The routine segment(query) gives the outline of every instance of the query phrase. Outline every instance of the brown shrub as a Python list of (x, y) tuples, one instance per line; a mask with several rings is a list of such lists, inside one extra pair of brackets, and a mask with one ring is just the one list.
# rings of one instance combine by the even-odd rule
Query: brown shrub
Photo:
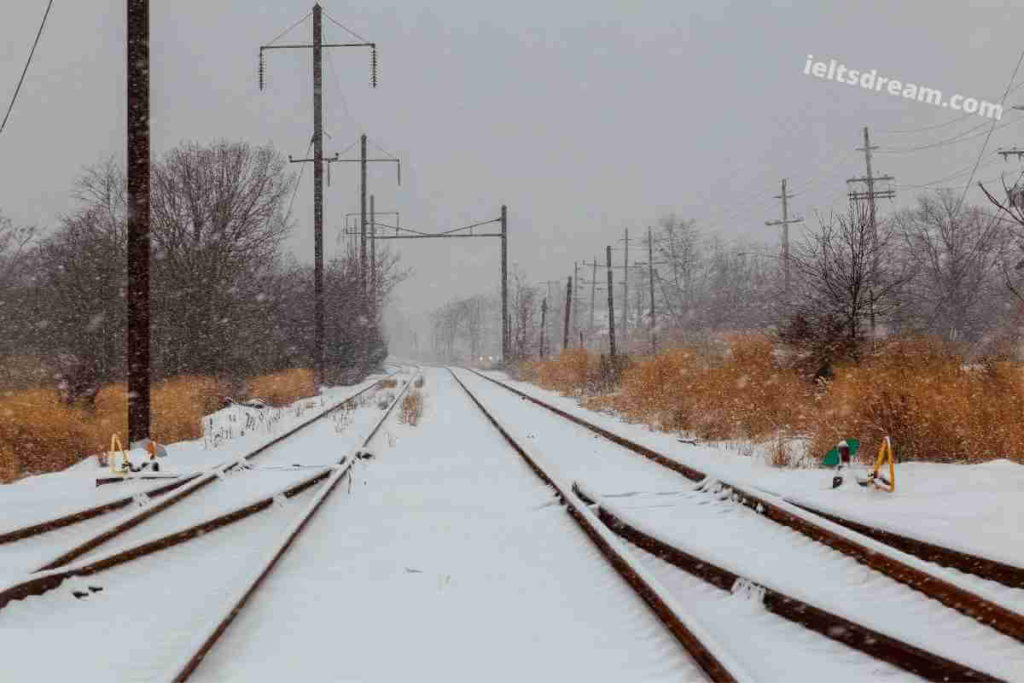
[(1007, 363), (994, 363), (970, 368), (954, 348), (934, 340), (910, 339), (887, 343), (859, 366), (841, 366), (812, 423), (814, 452), (827, 450), (840, 438), (855, 436), (862, 441), (862, 459), (872, 459), (883, 436), (891, 436), (899, 459), (953, 462), (975, 462), (1005, 457), (1024, 463), (1024, 429), (1020, 417), (1024, 408), (1021, 367)]
[(378, 386), (380, 388), (396, 388), (398, 383), (396, 379), (390, 378), (388, 379), (384, 379), (379, 381)]
[(719, 357), (700, 354), (695, 349), (675, 349), (653, 358), (646, 359), (624, 370), (620, 392), (607, 403), (631, 419), (665, 429), (691, 432), (703, 439), (745, 438), (759, 440), (782, 430), (790, 430), (801, 427), (809, 390), (792, 371), (778, 366), (773, 359), (771, 341), (763, 337), (738, 337), (731, 342), (728, 354)]
[[(0, 482), (10, 481), (24, 474), (61, 470), (92, 454), (109, 449), (111, 435), (117, 433), (125, 440), (127, 433), (127, 400), (125, 383), (102, 386), (92, 408), (69, 407), (59, 403), (56, 391), (45, 389), (0, 392)], [(230, 389), (226, 382), (208, 377), (176, 377), (155, 383), (152, 388), (152, 413), (151, 436), (160, 443), (171, 443), (200, 437), (202, 416), (217, 410)], [(249, 385), (260, 390), (269, 402), (289, 402), (312, 390), (312, 378), (308, 371), (298, 370), (251, 379)]]
[(248, 383), (250, 394), (276, 406), (286, 405), (302, 398), (307, 398), (315, 395), (313, 371), (308, 369), (293, 369), (249, 379)]
[(413, 390), (404, 396), (401, 403), (400, 422), (416, 426), (422, 414), (423, 404), (423, 397), (420, 391)]
[(414, 385), (415, 388), (421, 388), (424, 386), (425, 382), (425, 378), (421, 375), (415, 380)]

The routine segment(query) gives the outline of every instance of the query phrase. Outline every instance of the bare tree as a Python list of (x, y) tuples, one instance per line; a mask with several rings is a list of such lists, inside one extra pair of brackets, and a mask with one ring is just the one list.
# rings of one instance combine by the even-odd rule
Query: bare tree
[(659, 260), (665, 263), (667, 275), (661, 283), (661, 288), (669, 314), (673, 318), (675, 326), (681, 328), (692, 322), (696, 297), (696, 285), (698, 281), (698, 272), (703, 260), (702, 237), (695, 221), (682, 219), (670, 214), (659, 221), (658, 232), (656, 240), (656, 253)]
[(510, 301), (510, 313), (511, 317), (510, 334), (512, 343), (511, 356), (515, 359), (529, 358), (531, 345), (537, 338), (538, 322), (537, 318), (539, 307), (540, 292), (538, 288), (527, 283), (525, 275), (521, 269), (516, 267), (513, 272)]
[(781, 333), (783, 339), (797, 346), (803, 346), (824, 361), (844, 356), (858, 360), (870, 326), (876, 322), (880, 325), (899, 303), (896, 293), (913, 273), (905, 263), (889, 258), (898, 235), (891, 222), (884, 221), (878, 225), (876, 236), (865, 208), (857, 204), (846, 214), (832, 214), (826, 219), (819, 218), (819, 228), (809, 233), (795, 248), (791, 261), (797, 275), (797, 303)]
[(245, 143), (219, 142), (208, 147), (189, 143), (172, 150), (154, 167), (152, 200), (154, 256), (154, 279), (176, 285), (161, 287), (154, 294), (154, 324), (159, 335), (169, 342), (157, 347), (160, 365), (172, 374), (226, 372), (244, 366), (248, 351), (234, 342), (235, 332), (246, 324), (239, 301), (251, 287), (247, 285), (272, 268), (281, 243), (289, 230), (284, 211), (292, 181), (282, 155), (271, 147), (253, 147)]
[(906, 257), (914, 267), (915, 277), (905, 287), (916, 329), (941, 334), (951, 340), (978, 341), (1003, 312), (1000, 302), (1004, 290), (999, 270), (1007, 247), (1006, 229), (995, 216), (988, 215), (978, 207), (962, 205), (952, 191), (947, 190), (919, 197), (915, 207), (896, 214), (896, 225), (906, 247)]

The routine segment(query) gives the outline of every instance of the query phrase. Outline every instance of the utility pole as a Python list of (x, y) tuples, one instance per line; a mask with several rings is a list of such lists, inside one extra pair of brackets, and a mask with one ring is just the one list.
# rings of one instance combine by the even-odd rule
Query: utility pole
[(864, 147), (856, 149), (865, 153), (866, 176), (848, 179), (847, 183), (864, 183), (867, 188), (866, 192), (850, 191), (849, 196), (851, 202), (864, 199), (868, 200), (869, 225), (871, 230), (872, 248), (872, 263), (870, 297), (870, 322), (873, 339), (876, 331), (874, 279), (877, 275), (879, 255), (878, 250), (878, 238), (876, 214), (876, 198), (894, 198), (896, 192), (890, 188), (875, 191), (875, 183), (881, 181), (894, 182), (894, 177), (890, 175), (874, 176), (872, 171), (871, 160), (871, 151), (879, 148), (870, 144), (868, 127), (864, 126), (863, 131)]
[(539, 354), (540, 359), (544, 360), (545, 354), (545, 329), (547, 310), (547, 297), (542, 302), (541, 313), (542, 311), (542, 317), (540, 329)]
[(149, 9), (149, 0), (127, 0), (127, 204), (128, 212), (127, 239), (128, 279), (127, 298), (128, 440), (132, 443), (148, 438), (150, 431), (150, 308), (149, 304), (150, 256), (150, 204)]
[[(574, 261), (574, 269), (573, 280), (575, 284), (572, 308), (572, 313), (574, 336), (576, 336), (575, 332), (579, 332), (578, 309), (579, 289), (578, 262)], [(582, 341), (580, 345), (582, 348)]]
[(371, 233), (370, 256), (370, 287), (374, 297), (377, 298), (377, 288), (376, 251), (375, 208), (374, 195), (371, 194), (369, 198), (370, 206), (370, 229)]
[(372, 60), (371, 85), (376, 88), (376, 44), (367, 42), (332, 44), (323, 44), (322, 9), (318, 2), (313, 7), (312, 44), (278, 45), (269, 44), (260, 47), (259, 73), (261, 91), (264, 84), (264, 51), (274, 49), (313, 49), (313, 140), (314, 154), (311, 160), (314, 165), (314, 291), (315, 304), (314, 325), (314, 381), (317, 392), (325, 380), (324, 315), (323, 286), (323, 161), (322, 98), (322, 52), (324, 47), (370, 47)]
[(563, 352), (568, 350), (569, 342), (569, 324), (571, 307), (570, 307), (569, 303), (572, 299), (572, 287), (573, 279), (571, 276), (567, 278), (566, 295), (564, 310), (563, 350)]
[(614, 363), (616, 356), (613, 292), (613, 278), (611, 254), (611, 247), (609, 244), (606, 248), (607, 280), (608, 300), (608, 320), (610, 357)]
[(652, 230), (649, 226), (648, 231), (648, 246), (649, 258), (648, 263), (649, 269), (649, 273), (650, 319), (650, 337), (652, 357), (656, 355), (655, 309), (654, 288), (654, 274), (653, 247)]
[(624, 240), (625, 245), (623, 266), (624, 272), (623, 286), (624, 294), (623, 299), (622, 322), (621, 326), (624, 344), (628, 347), (628, 315), (629, 301), (628, 297), (629, 247), (629, 231), (626, 227)]
[(509, 338), (508, 299), (507, 247), (507, 206), (502, 204), (500, 217), (501, 233), (501, 276), (502, 280), (501, 285), (502, 307), (502, 362), (504, 366), (508, 362)]
[(591, 263), (592, 267), (591, 290), (590, 314), (589, 329), (592, 336), (595, 323), (594, 315), (595, 311), (596, 271), (597, 265), (596, 255)]
[(798, 216), (790, 219), (788, 213), (788, 200), (794, 196), (787, 193), (787, 179), (783, 178), (781, 182), (781, 194), (774, 197), (781, 199), (782, 207), (782, 220), (765, 221), (767, 226), (782, 225), (782, 255), (784, 282), (784, 294), (788, 303), (790, 296), (791, 288), (790, 252), (789, 229), (790, 224), (802, 222), (803, 218)]
[(367, 159), (366, 148), (367, 136), (363, 133), (360, 138), (361, 147), (360, 162), (360, 281), (363, 299), (368, 295), (367, 284), (367, 186), (366, 182), (367, 176)]

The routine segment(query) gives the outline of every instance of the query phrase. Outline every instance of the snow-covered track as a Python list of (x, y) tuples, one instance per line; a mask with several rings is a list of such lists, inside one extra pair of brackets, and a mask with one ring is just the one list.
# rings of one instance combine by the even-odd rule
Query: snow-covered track
[[(1024, 644), (1024, 615), (1003, 606), (912, 564), (913, 558), (901, 559), (897, 551), (888, 551), (872, 545), (873, 541), (851, 532), (813, 513), (802, 509), (770, 494), (759, 495), (743, 486), (716, 478), (717, 483), (730, 490), (733, 501), (756, 511), (763, 517), (793, 530), (815, 541), (842, 553), (862, 564)], [(599, 426), (475, 370), (468, 369), (473, 374), (641, 456), (696, 482), (709, 479), (705, 473)]]
[(502, 425), (450, 367), (450, 373), (456, 382), (513, 449), (519, 454), (538, 477), (553, 488), (569, 514), (579, 525), (611, 565), (647, 604), (711, 681), (739, 681), (752, 679), (702, 628), (679, 607), (666, 589), (634, 558), (625, 549), (578, 496), (554, 475), (546, 470)]
[(999, 583), (1012, 588), (1024, 589), (1024, 568), (963, 551), (950, 548), (892, 531), (849, 519), (821, 507), (796, 499), (785, 497), (786, 501), (798, 507), (885, 544), (930, 562)]
[[(200, 664), (204, 658), (245, 606), (322, 505), (336, 488), (339, 482), (349, 474), (358, 454), (354, 453), (331, 471), (323, 484), (304, 510), (289, 526), (282, 538), (272, 547), (270, 555), (262, 562), (250, 579), (237, 591), (237, 595), (230, 600), (221, 619), (206, 632), (201, 634), (194, 645), (173, 668), (168, 678), (176, 682), (187, 680)], [(415, 380), (415, 374), (404, 385), (362, 442), (361, 448), (367, 448)]]
[[(223, 514), (149, 541), (91, 560), (65, 565), (59, 568), (37, 572), (25, 580), (0, 590), (0, 610), (12, 600), (41, 595), (60, 586), (63, 581), (74, 576), (89, 576), (96, 573), (186, 542), (206, 533), (225, 527), (271, 507), (279, 497), (292, 498), (329, 477), (332, 468), (323, 468), (314, 474), (271, 495), (260, 498)], [(344, 466), (346, 458), (342, 458), (338, 466)]]
[(726, 592), (732, 592), (738, 584), (760, 593), (760, 602), (766, 610), (824, 636), (929, 680), (952, 681), (994, 681), (999, 679), (879, 632), (797, 598), (792, 597), (774, 588), (758, 583), (665, 541), (653, 530), (644, 528), (621, 517), (606, 504), (596, 501), (597, 496), (587, 491), (579, 483), (573, 483), (573, 490), (587, 505), (596, 506), (598, 518), (618, 535), (646, 551)]
[(135, 501), (141, 493), (152, 499), (160, 496), (184, 485), (201, 475), (201, 472), (181, 477), (169, 483), (165, 483), (144, 491), (135, 493), (100, 505), (80, 510), (63, 516), (0, 533), (0, 545), (28, 538), (73, 525), (128, 506)]
[[(89, 563), (69, 565), (107, 542), (124, 534), (219, 479), (227, 472), (244, 467), (249, 461), (272, 448), (378, 387), (383, 378), (337, 402), (272, 439), (237, 458), (205, 472), (186, 477), (175, 487), (161, 486), (164, 494), (156, 501), (145, 506), (72, 547), (38, 568), (34, 574), (21, 581), (0, 588), (0, 609), (6, 606), (10, 601), (43, 594), (57, 587), (69, 576), (89, 574), (186, 541), (198, 535), (242, 519), (269, 506), (273, 501), (273, 496), (247, 503), (243, 506), (154, 540), (139, 547), (134, 546), (104, 558), (109, 563), (103, 567)], [(279, 493), (287, 497), (293, 496), (319, 481), (330, 475), (321, 470)], [(96, 516), (119, 508), (109, 508), (90, 516)], [(67, 524), (90, 518), (83, 517)], [(39, 533), (59, 528), (55, 526)]]

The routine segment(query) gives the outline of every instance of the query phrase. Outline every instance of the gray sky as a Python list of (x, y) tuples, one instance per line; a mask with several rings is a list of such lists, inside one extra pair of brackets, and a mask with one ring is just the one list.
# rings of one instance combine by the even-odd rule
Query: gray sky
[[(708, 234), (775, 243), (778, 234), (763, 223), (778, 216), (778, 182), (785, 175), (796, 193), (792, 208), (804, 216), (845, 206), (846, 178), (864, 174), (860, 128), (868, 124), (879, 149), (875, 171), (895, 175), (900, 186), (895, 205), (906, 205), (922, 185), (972, 166), (984, 136), (913, 152), (905, 148), (939, 143), (987, 120), (974, 116), (947, 126), (921, 130), (959, 117), (949, 110), (803, 75), (807, 55), (954, 93), (998, 102), (1020, 56), (1019, 28), (1024, 2), (559, 2), (527, 0), (503, 4), (447, 0), (390, 3), (356, 1), (323, 4), (329, 15), (380, 46), (380, 87), (369, 88), (369, 55), (360, 49), (335, 50), (325, 62), (326, 153), (342, 150), (364, 133), (403, 160), (403, 187), (396, 187), (392, 165), (370, 166), (379, 210), (400, 210), (403, 224), (426, 231), (497, 216), (502, 202), (510, 206), (510, 256), (533, 280), (564, 279), (575, 260), (590, 259), (630, 227), (638, 233), (668, 211), (696, 219)], [(311, 56), (306, 52), (275, 52), (267, 58), (268, 86), (262, 94), (257, 87), (257, 48), (306, 14), (312, 5), (305, 1), (180, 0), (151, 3), (153, 148), (156, 155), (185, 140), (242, 139), (303, 156), (311, 136)], [(8, 127), (0, 137), (0, 209), (16, 221), (47, 228), (74, 205), (68, 193), (81, 168), (106, 156), (124, 154), (124, 6), (123, 0), (57, 1)], [(413, 275), (397, 292), (404, 311), (426, 311), (454, 297), (496, 290), (498, 267), (496, 239), (396, 242)], [(0, 23), (0, 105), (8, 103), (46, 4), (45, 0), (5, 0)], [(327, 194), (328, 257), (343, 213), (358, 210), (357, 165), (335, 166)], [(1024, 143), (1012, 104), (1024, 102), (1022, 90), (1012, 93), (977, 174), (984, 181), (1017, 167), (992, 155), (995, 148)], [(290, 245), (303, 260), (312, 260), (311, 169), (307, 169), (295, 203), (296, 231)], [(312, 24), (308, 20), (286, 38), (308, 41)], [(342, 30), (325, 21), (327, 39), (346, 40)], [(946, 183), (962, 189), (967, 174)]]

